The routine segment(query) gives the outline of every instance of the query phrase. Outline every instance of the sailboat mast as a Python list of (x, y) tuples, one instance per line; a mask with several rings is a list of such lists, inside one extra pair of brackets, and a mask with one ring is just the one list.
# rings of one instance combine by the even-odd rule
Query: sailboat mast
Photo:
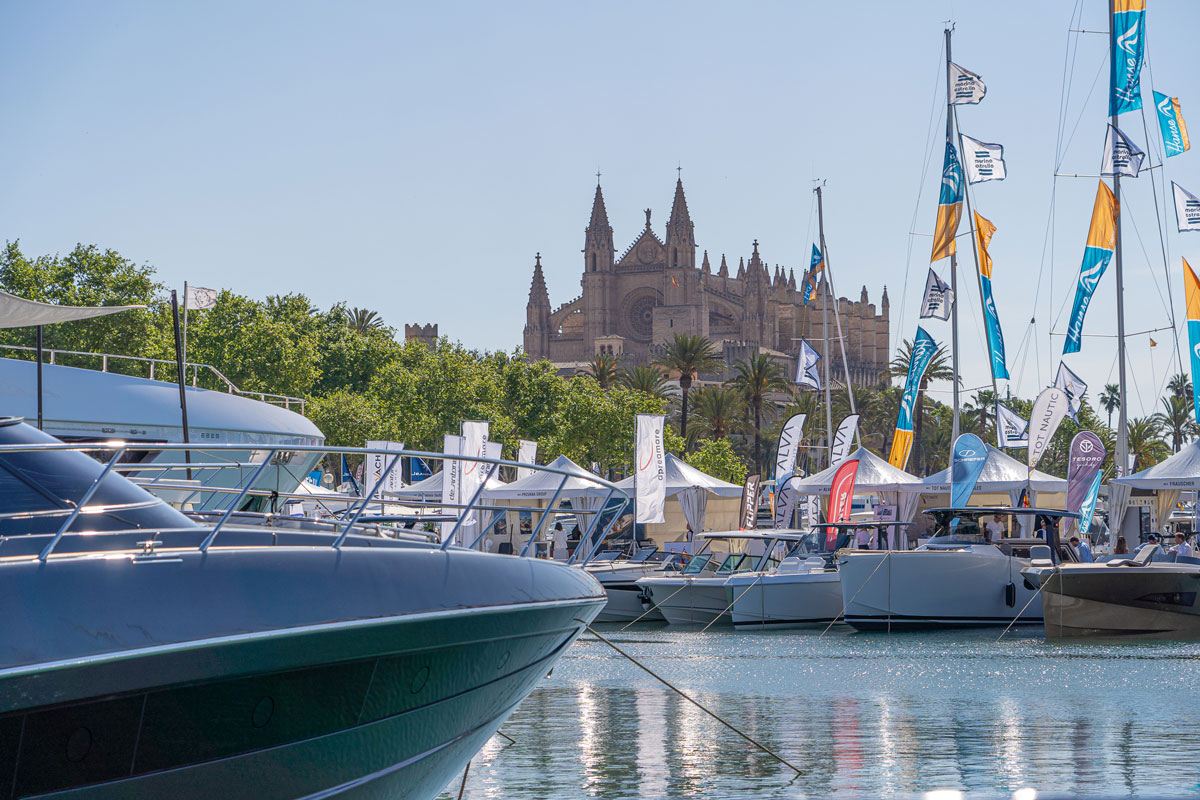
[[(1118, 211), (1115, 222), (1115, 267), (1119, 389), (1119, 412), (1116, 442), (1116, 470), (1118, 475), (1125, 475), (1128, 471), (1127, 404), (1127, 390), (1123, 278), (1120, 197), (1120, 177), (1119, 170), (1113, 169), (1113, 191)], [(1116, 58), (1112, 33), (1113, 21), (1113, 0), (1105, 0), (1109, 26), (1110, 60)], [(1116, 114), (1112, 114), (1110, 118), (1111, 125), (1116, 128), (1118, 119)]]
[[(951, 253), (951, 287), (955, 300), (951, 309), (952, 325), (951, 340), (953, 377), (952, 382), (953, 413), (951, 442), (956, 441), (960, 433), (959, 363), (958, 324), (957, 256), (955, 248)], [(952, 99), (951, 56), (951, 28), (946, 28), (945, 33), (947, 117), (946, 122), (946, 138), (948, 144), (952, 141), (953, 108)]]
[(822, 277), (823, 292), (822, 297), (824, 347), (823, 346), (825, 407), (827, 426), (827, 466), (832, 466), (832, 454), (833, 434), (830, 380), (829, 323), (829, 311), (830, 287), (827, 279), (829, 267), (825, 251), (825, 243), (823, 229), (823, 207), (821, 186), (818, 185), (815, 190), (817, 195), (818, 209), (819, 234), (821, 257), (825, 262)]

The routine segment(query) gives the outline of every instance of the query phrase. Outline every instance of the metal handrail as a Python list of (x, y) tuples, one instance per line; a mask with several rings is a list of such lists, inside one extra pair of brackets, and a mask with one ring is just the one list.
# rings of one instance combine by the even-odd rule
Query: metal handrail
[(38, 556), (38, 561), (45, 562), (55, 547), (82, 512), (105, 478), (111, 472), (114, 465), (124, 453), (124, 448), (117, 448), (112, 456), (100, 474), (96, 477), (72, 512)]

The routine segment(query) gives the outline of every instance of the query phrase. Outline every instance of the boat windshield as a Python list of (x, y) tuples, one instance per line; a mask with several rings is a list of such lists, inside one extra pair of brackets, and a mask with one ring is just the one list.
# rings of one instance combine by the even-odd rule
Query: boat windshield
[(954, 544), (958, 545), (979, 544), (987, 544), (986, 539), (977, 519), (964, 519), (955, 517), (939, 528), (926, 544), (931, 545), (941, 545)]
[[(81, 451), (0, 452), (0, 535), (16, 535), (54, 533), (60, 528), (103, 470), (102, 465)], [(71, 531), (86, 532), (141, 529), (193, 528), (195, 524), (184, 515), (115, 472), (109, 472), (91, 497), (86, 508), (74, 522)], [(58, 440), (17, 419), (0, 420), (0, 445), (61, 444)]]
[(634, 553), (630, 560), (633, 563), (640, 563), (649, 559), (658, 549), (656, 545), (652, 545), (652, 546), (639, 549)]
[(683, 570), (683, 574), (697, 574), (704, 570), (709, 564), (712, 558), (712, 553), (705, 553), (692, 556)]
[(735, 553), (727, 555), (716, 571), (719, 573), (726, 574), (750, 569), (751, 561), (746, 553)]

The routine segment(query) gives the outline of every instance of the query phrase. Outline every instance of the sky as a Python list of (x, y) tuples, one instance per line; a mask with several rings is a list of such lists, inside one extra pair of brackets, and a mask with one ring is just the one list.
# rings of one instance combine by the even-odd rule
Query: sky
[[(945, 133), (943, 28), (954, 20), (953, 60), (983, 77), (989, 90), (982, 104), (958, 107), (962, 132), (1004, 146), (1009, 178), (971, 187), (972, 202), (998, 229), (992, 241), (995, 299), (1004, 329), (1013, 393), (1029, 398), (1054, 378), (1078, 271), (1097, 179), (1053, 177), (1056, 172), (1096, 176), (1106, 124), (1107, 37), (1068, 30), (1105, 31), (1104, 2), (1067, 0), (1033, 5), (960, 0), (928, 2), (544, 3), (62, 2), (7, 4), (0, 14), (0, 90), (6, 113), (0, 136), (0, 235), (32, 255), (67, 253), (77, 242), (93, 243), (154, 267), (165, 284), (181, 289), (184, 281), (254, 296), (300, 291), (322, 308), (340, 301), (376, 310), (402, 333), (404, 323), (438, 323), (441, 333), (474, 348), (510, 350), (520, 344), (534, 256), (540, 251), (553, 306), (579, 295), (583, 239), (599, 170), (617, 248), (632, 244), (650, 207), (660, 236), (681, 174), (700, 250), (735, 264), (757, 238), (765, 261), (802, 270), (815, 236), (814, 180), (824, 180), (826, 239), (835, 288), (855, 300), (864, 284), (873, 303), (888, 286), (893, 343), (912, 338), (928, 265)], [(1200, 153), (1188, 153), (1123, 184), (1127, 331), (1139, 332), (1183, 322), (1180, 255), (1200, 265), (1200, 235), (1175, 233), (1169, 180), (1200, 194)], [(1200, 132), (1200, 93), (1192, 57), (1200, 7), (1194, 0), (1150, 0), (1147, 61), (1141, 85), (1175, 95)], [(1116, 375), (1115, 270), (1110, 266), (1091, 305), (1082, 352), (1067, 359), (1095, 397)], [(1131, 417), (1153, 412), (1165, 380), (1180, 362), (1170, 329), (1128, 337)], [(960, 370), (967, 392), (991, 384), (968, 239), (962, 238)], [(1150, 102), (1147, 113), (1122, 116), (1122, 128), (1159, 164), (1162, 147)], [(947, 323), (924, 321), (938, 342), (951, 338)], [(1156, 196), (1166, 236), (1157, 233)]]

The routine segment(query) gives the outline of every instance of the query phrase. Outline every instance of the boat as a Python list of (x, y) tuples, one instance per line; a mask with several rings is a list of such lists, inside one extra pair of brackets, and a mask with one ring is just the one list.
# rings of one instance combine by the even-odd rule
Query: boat
[[(799, 531), (738, 531), (701, 533), (706, 542), (700, 551), (692, 556), (681, 571), (640, 578), (634, 583), (646, 591), (650, 601), (670, 625), (708, 625), (716, 622), (732, 624), (731, 607), (734, 599), (726, 585), (729, 578), (738, 573), (749, 572), (757, 573), (769, 568), (775, 544)], [(727, 553), (713, 552), (711, 545), (715, 542), (727, 543), (731, 550)]]
[[(860, 631), (979, 627), (1014, 624), (1041, 625), (1043, 618), (1041, 605), (1032, 601), (1036, 590), (1025, 585), (1020, 572), (1030, 564), (1031, 548), (1049, 544), (1040, 538), (1005, 538), (996, 543), (987, 542), (982, 530), (982, 518), (994, 515), (1038, 515), (1053, 519), (1078, 517), (1062, 510), (970, 507), (959, 509), (947, 508), (930, 510), (936, 521), (936, 535), (913, 551), (844, 551), (837, 555), (845, 622)], [(1058, 548), (1060, 561), (1074, 560), (1074, 553), (1066, 544), (1049, 543)]]
[(605, 588), (607, 603), (597, 617), (596, 622), (666, 621), (661, 612), (653, 607), (647, 589), (636, 584), (641, 578), (670, 573), (681, 568), (681, 554), (665, 553), (658, 550), (656, 546), (640, 548), (629, 558), (615, 558), (616, 553), (602, 552), (583, 568)]
[(547, 561), (503, 556), (442, 545), (428, 536), (382, 527), (233, 513), (185, 515), (126, 479), (112, 468), (135, 449), (121, 441), (100, 446), (66, 445), (16, 418), (0, 419), (0, 595), (8, 611), (0, 622), (0, 768), (9, 797), (351, 797), (433, 798), (460, 771), (603, 607), (605, 592), (585, 571)]

